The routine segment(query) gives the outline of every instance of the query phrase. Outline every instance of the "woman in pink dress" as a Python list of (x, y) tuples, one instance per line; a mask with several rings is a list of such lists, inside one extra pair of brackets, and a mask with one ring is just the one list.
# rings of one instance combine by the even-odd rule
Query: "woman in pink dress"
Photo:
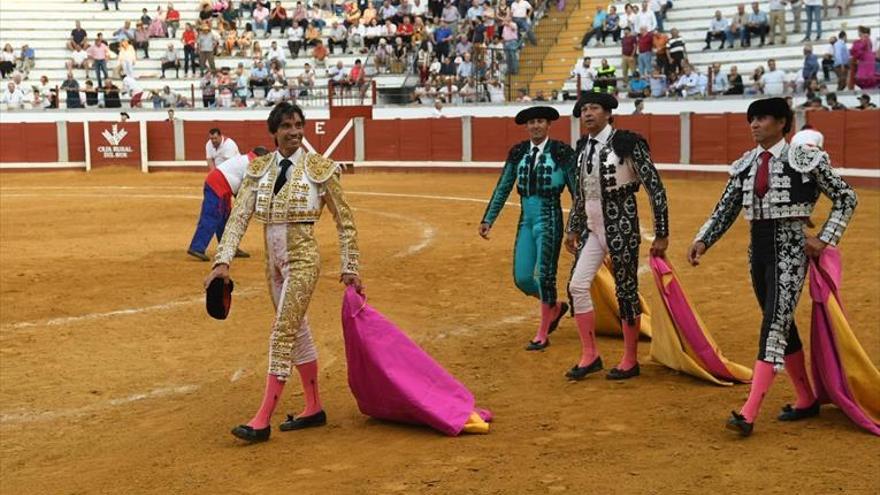
[(864, 26), (858, 26), (858, 39), (854, 42), (850, 51), (852, 59), (856, 61), (857, 67), (855, 77), (855, 82), (862, 90), (874, 88), (878, 85), (878, 82), (875, 65), (875, 56), (870, 37), (870, 29)]
[(149, 26), (149, 34), (151, 38), (166, 38), (167, 36), (166, 24), (165, 23), (166, 15), (161, 6), (159, 6), (155, 16)]

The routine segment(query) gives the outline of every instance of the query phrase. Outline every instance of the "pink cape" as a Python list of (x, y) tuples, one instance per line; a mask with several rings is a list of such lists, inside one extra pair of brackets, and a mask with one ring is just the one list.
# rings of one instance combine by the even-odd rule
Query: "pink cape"
[(486, 422), (492, 418), (489, 411), (476, 409), (473, 394), (452, 376), (391, 322), (366, 303), (366, 299), (349, 286), (345, 292), (342, 307), (342, 321), (348, 370), (349, 386), (363, 414), (379, 419), (412, 424), (427, 425), (447, 435), (456, 436), (461, 432), (470, 415), (476, 411)]
[(857, 425), (876, 435), (880, 434), (880, 374), (859, 344), (848, 324), (838, 292), (842, 270), (840, 254), (837, 249), (829, 247), (824, 250), (818, 261), (810, 260), (810, 293), (812, 301), (811, 350), (811, 363), (813, 382), (817, 398), (823, 403), (834, 403)]
[(669, 262), (663, 258), (651, 256), (649, 262), (655, 280), (662, 305), (662, 313), (655, 312), (651, 354), (654, 359), (669, 367), (719, 384), (748, 383), (751, 378), (751, 371), (747, 368), (726, 359), (692, 306)]

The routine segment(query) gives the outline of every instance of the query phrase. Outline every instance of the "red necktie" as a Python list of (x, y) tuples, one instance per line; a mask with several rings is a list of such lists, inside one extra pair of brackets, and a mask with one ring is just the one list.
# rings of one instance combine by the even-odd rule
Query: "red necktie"
[(763, 198), (768, 190), (769, 188), (769, 162), (772, 155), (769, 151), (765, 151), (760, 154), (761, 160), (756, 176), (754, 185), (755, 195), (759, 198)]

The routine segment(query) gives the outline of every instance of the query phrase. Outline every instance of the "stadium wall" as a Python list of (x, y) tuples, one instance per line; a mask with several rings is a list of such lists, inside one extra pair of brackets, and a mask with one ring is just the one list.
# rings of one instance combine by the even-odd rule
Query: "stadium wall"
[[(258, 145), (273, 147), (263, 119), (242, 120), (240, 115), (230, 113), (228, 121), (215, 113), (213, 120), (131, 121), (125, 123), (101, 121), (67, 122), (0, 122), (0, 166), (1, 170), (33, 170), (67, 168), (86, 169), (111, 165), (138, 167), (145, 171), (195, 169), (205, 169), (205, 145), (209, 128), (217, 127), (235, 140), (243, 151)], [(515, 124), (511, 116), (463, 116), (439, 118), (374, 119), (309, 119), (306, 129), (306, 147), (341, 162), (353, 163), (355, 169), (398, 170), (492, 170), (501, 166), (510, 146), (524, 138), (523, 129)], [(753, 145), (742, 113), (686, 113), (676, 114), (616, 115), (615, 126), (632, 130), (645, 136), (661, 169), (694, 177), (725, 172), (728, 164)], [(797, 127), (807, 122), (825, 135), (826, 148), (842, 175), (855, 178), (857, 183), (880, 185), (880, 111), (800, 112)], [(573, 144), (580, 134), (579, 122), (571, 117), (563, 117), (551, 126), (551, 137)]]

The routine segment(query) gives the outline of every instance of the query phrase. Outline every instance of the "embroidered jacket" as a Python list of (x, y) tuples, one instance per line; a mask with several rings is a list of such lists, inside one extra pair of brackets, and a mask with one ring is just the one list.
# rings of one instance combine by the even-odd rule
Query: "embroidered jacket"
[(771, 157), (769, 164), (769, 189), (762, 199), (754, 194), (755, 179), (760, 162), (760, 148), (751, 149), (731, 165), (729, 180), (721, 197), (709, 218), (698, 232), (695, 241), (702, 241), (708, 249), (729, 229), (742, 208), (746, 220), (756, 220), (810, 217), (821, 192), (832, 200), (831, 214), (818, 235), (819, 239), (831, 245), (837, 245), (852, 216), (857, 203), (856, 193), (837, 173), (831, 166), (828, 154), (815, 147), (804, 145), (790, 146), (786, 143), (779, 157)]
[[(611, 260), (621, 318), (633, 323), (636, 316), (641, 315), (641, 307), (638, 295), (638, 260), (641, 235), (635, 194), (643, 184), (648, 194), (653, 214), (655, 236), (659, 238), (669, 237), (668, 205), (664, 186), (657, 171), (652, 162), (647, 144), (640, 135), (628, 131), (612, 129), (607, 145), (599, 149), (600, 167), (598, 173), (606, 240)], [(576, 152), (578, 158), (577, 187), (573, 206), (569, 215), (567, 232), (580, 234), (582, 250), (589, 232), (585, 206), (588, 175), (586, 161), (589, 137), (585, 136), (578, 141)], [(577, 263), (577, 258), (571, 272)]]
[(560, 141), (549, 139), (542, 153), (538, 156), (534, 167), (530, 167), (530, 157), (529, 152), (532, 146), (531, 141), (524, 141), (512, 147), (481, 222), (492, 224), (500, 213), (515, 184), (519, 195), (523, 197), (538, 196), (548, 199), (558, 206), (560, 195), (566, 186), (573, 195), (576, 188), (574, 168), (572, 162), (574, 154), (568, 145)]
[(318, 154), (302, 151), (290, 168), (289, 179), (276, 195), (272, 193), (280, 168), (277, 162), (277, 152), (254, 159), (249, 165), (235, 202), (215, 258), (215, 264), (230, 263), (246, 230), (252, 215), (263, 224), (283, 223), (317, 222), (325, 204), (330, 210), (336, 222), (342, 260), (341, 273), (358, 274), (358, 258), (357, 233), (352, 214), (341, 188), (338, 164)]

